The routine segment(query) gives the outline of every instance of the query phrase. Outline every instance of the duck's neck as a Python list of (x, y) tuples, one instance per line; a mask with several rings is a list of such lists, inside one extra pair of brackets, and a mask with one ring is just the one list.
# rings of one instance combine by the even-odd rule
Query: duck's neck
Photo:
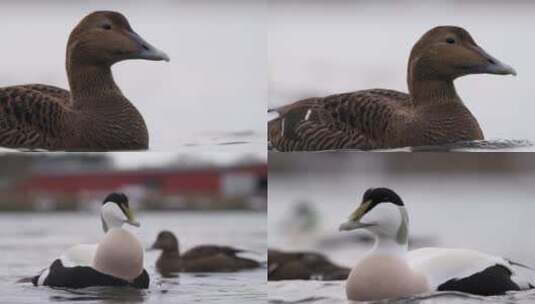
[(162, 251), (161, 256), (163, 258), (171, 258), (175, 259), (180, 258), (180, 254), (178, 249), (167, 249)]
[(374, 233), (375, 239), (375, 243), (371, 253), (372, 254), (392, 255), (404, 257), (408, 251), (408, 247), (409, 223), (407, 211), (403, 208), (400, 209), (401, 222), (395, 234), (390, 233), (386, 233), (382, 231), (378, 230)]
[(462, 102), (457, 93), (453, 81), (454, 79), (447, 77), (438, 77), (431, 72), (427, 71), (416, 63), (410, 62), (407, 77), (409, 92), (413, 104), (417, 106), (424, 105), (428, 105), (448, 103), (462, 103)]
[(80, 108), (88, 107), (113, 106), (113, 101), (120, 100), (118, 101), (126, 100), (114, 80), (110, 66), (106, 65), (84, 64), (70, 61), (67, 65), (67, 71), (72, 99), (75, 107)]
[(381, 236), (376, 235), (375, 243), (373, 248), (370, 253), (373, 254), (384, 255), (405, 256), (408, 250), (408, 243), (400, 243), (396, 240), (392, 238), (388, 238)]

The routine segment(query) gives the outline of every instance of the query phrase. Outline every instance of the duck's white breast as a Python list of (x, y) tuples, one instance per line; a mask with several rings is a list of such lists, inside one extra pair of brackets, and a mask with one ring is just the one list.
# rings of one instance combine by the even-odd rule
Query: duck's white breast
[(115, 228), (108, 231), (105, 237), (99, 242), (98, 247), (95, 253), (93, 263), (93, 268), (100, 272), (130, 281), (132, 281), (142, 273), (143, 269), (143, 249), (140, 243), (135, 236), (126, 230), (121, 228)]
[(362, 259), (352, 270), (346, 282), (346, 292), (348, 299), (361, 301), (396, 298), (422, 293), (430, 291), (429, 285), (425, 277), (421, 274), (412, 270), (403, 258), (389, 255), (371, 255)]

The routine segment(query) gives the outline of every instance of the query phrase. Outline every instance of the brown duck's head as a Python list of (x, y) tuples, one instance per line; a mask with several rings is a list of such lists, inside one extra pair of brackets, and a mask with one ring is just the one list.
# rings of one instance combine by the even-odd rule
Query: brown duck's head
[(150, 249), (155, 249), (162, 250), (165, 252), (178, 252), (179, 248), (178, 245), (178, 241), (176, 237), (172, 232), (163, 230), (159, 233), (156, 240), (153, 244)]
[(409, 78), (415, 80), (415, 79), (438, 80), (451, 80), (465, 75), (474, 74), (483, 74), (516, 75), (516, 71), (511, 67), (501, 62), (487, 53), (478, 45), (467, 31), (462, 28), (453, 26), (440, 26), (432, 29), (425, 33), (415, 45), (412, 50), (409, 61)]
[(128, 21), (122, 14), (110, 11), (98, 11), (90, 14), (80, 21), (70, 35), (67, 48), (67, 58), (83, 64), (94, 65), (111, 65), (117, 62), (130, 59), (140, 59), (156, 61), (164, 60), (169, 62), (169, 58), (164, 52), (159, 50), (147, 42), (133, 30)]

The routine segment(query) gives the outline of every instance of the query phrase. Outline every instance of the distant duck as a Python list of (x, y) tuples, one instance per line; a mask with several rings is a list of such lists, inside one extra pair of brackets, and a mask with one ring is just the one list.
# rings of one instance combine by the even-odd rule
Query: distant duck
[(374, 234), (376, 241), (370, 253), (360, 259), (351, 272), (346, 282), (346, 293), (349, 300), (368, 301), (403, 297), (435, 291), (456, 291), (485, 296), (502, 295), (508, 291), (530, 289), (534, 287), (528, 278), (524, 278), (521, 270), (530, 271), (527, 267), (507, 260), (501, 257), (494, 256), (468, 249), (424, 248), (408, 251), (407, 247), (409, 232), (409, 217), (403, 202), (395, 192), (387, 188), (373, 188), (365, 191), (361, 204), (351, 215), (348, 221), (339, 226), (341, 231), (347, 231), (364, 228)]
[(316, 98), (310, 98), (270, 110), (278, 113), (280, 116), (270, 121), (268, 127), (268, 135), (271, 146), (278, 151), (353, 149), (369, 150), (411, 146), (436, 145), (465, 141), (482, 140), (484, 136), (478, 122), (457, 94), (453, 81), (462, 76), (473, 74), (482, 74), (517, 75), (514, 69), (492, 57), (479, 47), (467, 31), (459, 27), (449, 26), (440, 26), (432, 29), (423, 35), (413, 48), (409, 59), (407, 80), (410, 94), (384, 89), (371, 89)]
[(268, 280), (272, 281), (287, 280), (322, 280), (326, 281), (335, 280), (344, 280), (349, 276), (350, 269), (333, 264), (328, 258), (321, 254), (312, 252), (286, 252), (270, 249), (268, 252)]
[(83, 288), (93, 286), (127, 286), (142, 289), (149, 288), (149, 275), (143, 268), (143, 249), (140, 243), (134, 235), (121, 227), (126, 223), (138, 227), (140, 223), (135, 220), (126, 196), (120, 193), (112, 193), (104, 200), (101, 209), (102, 226), (105, 233), (104, 238), (97, 244), (92, 245), (84, 244), (74, 246), (70, 248), (47, 268), (31, 280), (35, 286), (42, 286), (73, 288)]
[(162, 231), (158, 234), (157, 239), (151, 248), (161, 250), (162, 252), (156, 263), (156, 267), (159, 272), (163, 274), (167, 274), (179, 272), (232, 272), (261, 267), (260, 263), (251, 259), (243, 258), (236, 255), (244, 250), (241, 250), (226, 246), (208, 245), (203, 245), (194, 247), (182, 254), (180, 254), (178, 241), (175, 235), (169, 231)]
[(149, 144), (148, 132), (143, 118), (136, 108), (122, 93), (112, 77), (111, 66), (117, 62), (133, 59), (156, 60), (169, 60), (168, 56), (145, 41), (132, 29), (127, 19), (119, 13), (108, 11), (98, 11), (88, 15), (77, 25), (70, 35), (67, 47), (66, 65), (70, 88), (70, 92), (57, 87), (39, 84), (32, 84), (0, 88), (0, 146), (11, 148), (87, 151), (128, 150), (148, 149)]

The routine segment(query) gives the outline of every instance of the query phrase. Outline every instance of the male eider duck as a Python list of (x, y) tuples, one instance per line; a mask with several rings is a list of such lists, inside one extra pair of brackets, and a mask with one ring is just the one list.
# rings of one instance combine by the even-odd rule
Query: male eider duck
[(285, 252), (272, 249), (268, 249), (268, 281), (291, 280), (321, 280), (325, 281), (334, 280), (344, 280), (349, 276), (350, 269), (333, 264), (328, 258), (321, 254), (313, 252)]
[(70, 35), (67, 47), (66, 66), (70, 92), (56, 87), (39, 84), (32, 84), (0, 88), (0, 146), (11, 148), (88, 151), (127, 150), (147, 149), (149, 144), (148, 132), (143, 117), (129, 100), (124, 96), (112, 77), (111, 66), (118, 62), (131, 59), (140, 59), (158, 61), (162, 60), (169, 61), (168, 56), (148, 43), (132, 29), (127, 19), (119, 13), (108, 11), (98, 11), (88, 15), (76, 26)]
[(356, 264), (346, 282), (347, 299), (365, 301), (404, 297), (434, 291), (456, 291), (485, 296), (502, 295), (511, 290), (521, 290), (533, 288), (531, 283), (519, 273), (521, 265), (499, 257), (467, 249), (425, 248), (409, 251), (407, 247), (409, 230), (409, 220), (407, 211), (400, 197), (392, 190), (385, 188), (373, 188), (365, 191), (361, 204), (340, 227), (341, 232), (364, 228), (374, 234), (376, 240), (373, 249)]
[(188, 250), (182, 254), (180, 254), (178, 241), (175, 235), (169, 231), (161, 231), (158, 235), (156, 240), (150, 249), (157, 249), (162, 251), (162, 252), (156, 263), (156, 267), (159, 272), (163, 274), (167, 274), (179, 272), (232, 272), (260, 267), (260, 263), (254, 260), (236, 256), (244, 250), (241, 250), (226, 246), (206, 245), (197, 246)]
[(149, 288), (149, 275), (143, 268), (143, 249), (140, 243), (134, 235), (121, 227), (126, 223), (138, 227), (140, 223), (135, 220), (129, 205), (127, 197), (123, 194), (117, 193), (111, 193), (103, 202), (101, 209), (102, 228), (106, 234), (98, 244), (92, 245), (85, 244), (73, 246), (57, 259), (46, 269), (32, 279), (32, 283), (36, 286), (42, 286), (73, 288), (83, 288), (93, 286), (127, 286), (142, 289)]
[(453, 82), (456, 78), (471, 74), (482, 74), (517, 75), (513, 68), (499, 61), (484, 51), (463, 28), (451, 26), (440, 26), (432, 29), (423, 35), (413, 48), (409, 58), (407, 79), (409, 94), (385, 89), (374, 89), (334, 95), (321, 98), (310, 98), (272, 110), (278, 112), (279, 116), (268, 123), (268, 135), (271, 146), (278, 151), (353, 149), (369, 150), (411, 146), (433, 145), (484, 139), (483, 133), (477, 121), (458, 95)]

